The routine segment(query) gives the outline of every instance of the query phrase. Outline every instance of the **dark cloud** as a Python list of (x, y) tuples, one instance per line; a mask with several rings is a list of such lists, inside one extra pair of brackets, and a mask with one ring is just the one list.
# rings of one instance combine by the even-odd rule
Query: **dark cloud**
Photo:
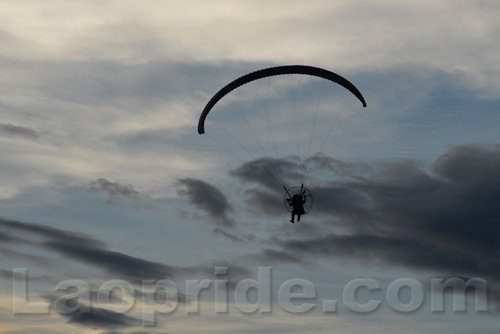
[[(303, 257), (299, 257), (293, 252), (287, 252), (282, 250), (278, 250), (269, 248), (264, 248), (257, 254), (251, 254), (245, 257), (245, 259), (252, 263), (257, 263), (261, 266), (265, 265), (267, 266), (279, 264), (279, 265), (290, 264), (298, 264), (304, 267), (308, 268), (314, 266), (314, 263), (307, 260), (307, 256)], [(279, 246), (279, 242), (277, 245)]]
[(267, 189), (262, 189), (257, 187), (246, 191), (246, 206), (249, 211), (256, 215), (260, 215), (264, 214), (268, 216), (279, 216), (283, 214), (283, 192), (279, 192)]
[(330, 234), (321, 237), (306, 239), (295, 239), (284, 241), (280, 245), (287, 250), (286, 254), (302, 254), (301, 258), (306, 258), (320, 255), (324, 257), (337, 258), (348, 257), (355, 258), (362, 263), (376, 265), (383, 263), (389, 263), (393, 265), (408, 267), (415, 269), (422, 269), (444, 273), (481, 273), (486, 276), (492, 273), (484, 270), (484, 261), (478, 262), (475, 257), (450, 251), (447, 247), (424, 240), (415, 238), (406, 238), (398, 236), (378, 236), (371, 234), (341, 235)]
[(216, 187), (202, 180), (190, 178), (186, 178), (184, 179), (179, 179), (177, 186), (177, 193), (181, 196), (187, 197), (190, 203), (199, 209), (205, 211), (210, 218), (211, 223), (221, 228), (230, 228), (235, 226), (235, 223), (228, 215), (232, 208), (226, 196)]
[(35, 130), (24, 127), (14, 125), (10, 124), (0, 124), (0, 132), (10, 136), (17, 136), (22, 137), (28, 139), (35, 139), (39, 138), (40, 134)]
[(321, 171), (319, 170), (327, 171), (331, 176), (335, 176), (341, 178), (349, 178), (356, 179), (363, 178), (373, 172), (373, 166), (367, 163), (360, 162), (354, 163), (346, 161), (342, 161), (325, 155), (321, 152), (319, 152), (313, 156), (309, 157), (305, 162), (307, 168), (316, 171)]
[(11, 280), (12, 280), (14, 276), (12, 271), (3, 269), (0, 269), (0, 277), (5, 278)]
[[(98, 269), (97, 273), (85, 273), (78, 279), (89, 279), (89, 284), (99, 284), (99, 280), (114, 279), (126, 280), (135, 286), (134, 294), (136, 298), (144, 294), (141, 284), (143, 280), (178, 279), (182, 277), (193, 277), (214, 278), (214, 267), (230, 267), (227, 263), (220, 261), (188, 267), (178, 267), (150, 261), (107, 249), (106, 244), (80, 233), (71, 232), (32, 223), (28, 223), (0, 218), (0, 230), (10, 235), (22, 235), (21, 241), (15, 245), (29, 246), (31, 251), (37, 251), (37, 255), (32, 260), (50, 270), (51, 266), (44, 262), (41, 250), (50, 251), (64, 258), (88, 265)], [(123, 330), (127, 332), (135, 327), (142, 326), (142, 321), (124, 314), (115, 313), (100, 307), (92, 307), (91, 301), (96, 299), (96, 290), (90, 289), (88, 307), (81, 307), (79, 311), (71, 314), (59, 314), (68, 319), (68, 323), (93, 329), (110, 331)], [(235, 286), (235, 282), (242, 277), (248, 277), (248, 271), (239, 265), (231, 266), (228, 285)], [(44, 283), (58, 284), (61, 279), (60, 274), (52, 271), (51, 276), (30, 276), (31, 282)], [(47, 293), (54, 290), (44, 288), (39, 296), (53, 303), (59, 295), (57, 292)], [(179, 302), (185, 304), (191, 302), (191, 296), (179, 292), (177, 297)], [(12, 273), (4, 269), (0, 269), (0, 279), (13, 279)], [(122, 295), (111, 296), (110, 303), (121, 302)], [(72, 262), (64, 262), (65, 268), (73, 267)], [(160, 291), (158, 298), (167, 298), (166, 293), (163, 297)], [(70, 277), (75, 280), (75, 273)], [(12, 253), (16, 251), (6, 249)], [(48, 257), (53, 258), (52, 253)]]
[(47, 241), (42, 245), (47, 249), (55, 251), (63, 255), (68, 258), (102, 268), (111, 274), (136, 280), (145, 279), (158, 279), (167, 277), (171, 278), (177, 275), (182, 269), (173, 267), (163, 264), (149, 261), (134, 257), (118, 252), (111, 251), (107, 249), (103, 248), (90, 247), (84, 244), (69, 243), (61, 240)]
[(304, 181), (306, 165), (304, 163), (300, 163), (298, 158), (294, 156), (278, 159), (267, 157), (261, 158), (251, 161), (245, 163), (230, 172), (231, 176), (235, 177), (246, 184), (255, 184), (256, 186), (246, 190), (246, 208), (255, 215), (278, 216), (283, 214), (284, 180), (291, 181), (291, 184), (297, 185)]
[[(456, 147), (438, 158), (433, 165), (427, 168), (420, 163), (408, 160), (389, 163), (378, 163), (371, 166), (342, 163), (324, 158), (318, 161), (322, 168), (342, 171), (321, 184), (310, 186), (315, 201), (312, 216), (321, 227), (312, 234), (274, 240), (276, 247), (266, 248), (258, 255), (279, 261), (300, 263), (319, 258), (349, 258), (363, 263), (394, 265), (448, 276), (482, 277), (495, 285), (500, 283), (500, 146), (480, 146), (469, 145)], [(262, 189), (251, 189), (248, 200), (263, 212), (269, 212), (268, 198), (260, 202), (255, 199)], [(267, 184), (268, 178), (263, 175), (252, 174), (250, 178), (259, 184)]]
[(240, 232), (242, 231), (236, 231), (233, 229), (226, 229), (216, 226), (212, 228), (212, 232), (215, 234), (220, 235), (226, 238), (235, 242), (249, 242), (254, 241), (257, 239), (255, 235), (250, 233)]
[(4, 243), (11, 242), (19, 241), (19, 238), (17, 238), (5, 232), (0, 232), (0, 242)]
[(55, 265), (53, 261), (42, 256), (37, 255), (23, 252), (19, 251), (9, 248), (0, 246), (0, 254), (6, 259), (11, 260), (22, 261), (26, 263), (31, 263), (44, 266), (48, 266)]
[(163, 332), (125, 332), (118, 332), (115, 331), (111, 332), (106, 332), (101, 334), (169, 334), (171, 333)]
[(82, 326), (94, 329), (101, 329), (112, 330), (133, 327), (137, 327), (141, 326), (142, 322), (141, 320), (125, 315), (125, 314), (113, 312), (105, 309), (93, 307), (89, 307), (89, 312), (82, 312), (78, 311), (64, 316), (68, 319), (68, 323)]
[[(17, 242), (34, 243), (38, 243), (44, 240), (64, 240), (65, 242), (77, 244), (87, 245), (87, 247), (104, 247), (105, 243), (81, 233), (63, 230), (39, 224), (11, 220), (0, 218), (0, 231), (4, 235), (8, 235)], [(46, 238), (41, 240), (40, 237)]]
[(278, 159), (266, 157), (257, 159), (244, 164), (229, 173), (229, 174), (246, 182), (253, 182), (262, 185), (269, 189), (275, 189), (277, 184), (282, 185), (283, 184), (282, 180), (290, 180), (303, 179), (303, 173), (305, 166), (297, 162), (295, 157), (291, 156), (291, 157)]
[[(3, 219), (0, 218), (0, 229), (4, 229), (13, 235), (17, 234), (23, 237), (24, 243), (54, 252), (66, 258), (90, 265), (104, 270), (111, 276), (130, 279), (134, 281), (139, 281), (143, 279), (154, 279), (173, 278), (183, 274), (205, 273), (211, 275), (213, 269), (201, 266), (190, 268), (175, 267), (160, 263), (150, 261), (109, 250), (105, 243), (80, 233), (62, 230), (42, 225)], [(16, 256), (30, 259), (39, 263), (45, 263), (49, 261), (39, 256), (25, 254), (6, 249), (0, 249), (4, 253), (11, 257)]]
[(115, 203), (118, 199), (122, 198), (138, 203), (144, 202), (145, 198), (140, 192), (136, 191), (132, 185), (123, 185), (119, 183), (112, 182), (104, 178), (100, 178), (95, 181), (92, 181), (89, 186), (89, 191), (96, 192), (103, 192), (108, 195), (108, 199), (105, 203), (108, 205)]
[[(214, 267), (231, 267), (230, 285), (240, 277), (247, 277), (249, 272), (241, 266), (226, 262), (220, 259), (214, 262), (185, 267), (171, 266), (166, 264), (155, 262), (114, 251), (108, 249), (105, 244), (82, 234), (60, 230), (46, 226), (9, 220), (0, 219), (0, 228), (6, 229), (12, 234), (29, 234), (36, 238), (32, 240), (25, 239), (25, 243), (32, 247), (45, 250), (58, 254), (64, 258), (88, 265), (99, 270), (97, 272), (81, 273), (79, 276), (93, 281), (97, 279), (120, 279), (125, 280), (140, 287), (143, 280), (156, 280), (167, 279), (174, 280), (186, 277), (193, 277), (214, 278)], [(33, 263), (42, 264), (46, 269), (54, 265), (52, 261), (41, 255), (17, 254), (18, 252), (2, 248), (0, 251), (5, 251), (9, 257), (16, 256), (24, 260), (28, 259)], [(62, 277), (36, 276), (29, 277), (39, 282), (58, 283)], [(189, 303), (191, 296), (179, 292), (177, 300), (181, 303)], [(73, 320), (82, 323), (90, 320), (92, 316), (83, 314)], [(0, 270), (0, 279), (8, 279), (12, 277), (11, 273), (5, 270)], [(42, 296), (53, 302), (55, 296), (46, 294)], [(249, 240), (249, 236), (244, 235), (242, 240)], [(98, 311), (96, 316), (103, 316), (102, 312)], [(137, 290), (135, 295), (141, 295), (141, 291)], [(118, 316), (115, 320), (122, 320)], [(70, 277), (74, 278), (74, 274)]]
[[(278, 175), (282, 175), (284, 180), (288, 181), (289, 185), (299, 185), (306, 179), (311, 183), (306, 185), (314, 195), (314, 213), (330, 216), (333, 214), (337, 215), (341, 213), (353, 217), (366, 218), (369, 205), (366, 195), (357, 190), (348, 188), (344, 183), (339, 183), (338, 180), (363, 181), (373, 172), (373, 167), (362, 163), (358, 164), (339, 161), (325, 156), (320, 153), (299, 163), (292, 157), (280, 159), (268, 158), (261, 158), (246, 163), (230, 172), (230, 175), (236, 177), (246, 183), (254, 183), (258, 186), (246, 190), (246, 206), (255, 213), (264, 213), (269, 216), (278, 216), (283, 214), (283, 198), (284, 194), (283, 183)], [(318, 176), (306, 171), (313, 170), (320, 173), (319, 177), (323, 176), (325, 170), (329, 181), (318, 181)], [(282, 173), (277, 173), (278, 169), (282, 170)]]

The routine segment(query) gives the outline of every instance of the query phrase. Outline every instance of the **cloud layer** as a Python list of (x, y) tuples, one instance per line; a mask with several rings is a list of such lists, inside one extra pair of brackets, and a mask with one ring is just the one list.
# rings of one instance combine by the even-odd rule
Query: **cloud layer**
[[(323, 166), (333, 171), (341, 171), (334, 180), (310, 188), (315, 198), (315, 205), (310, 215), (303, 218), (311, 227), (305, 235), (274, 239), (279, 248), (266, 248), (263, 253), (269, 262), (274, 257), (277, 263), (294, 256), (298, 264), (320, 258), (325, 260), (346, 259), (372, 265), (397, 266), (435, 275), (469, 277), (482, 277), (496, 286), (500, 285), (500, 275), (498, 257), (500, 250), (500, 210), (498, 204), (500, 197), (500, 146), (481, 146), (466, 145), (459, 146), (440, 156), (430, 169), (415, 161), (406, 161), (368, 165), (348, 164), (324, 157)], [(260, 208), (261, 212), (272, 213), (270, 201), (280, 201), (277, 195), (257, 201), (266, 188), (258, 187), (249, 190), (248, 201)], [(266, 176), (253, 173), (240, 177), (246, 181), (250, 178), (256, 183), (267, 185)], [(260, 161), (247, 163), (258, 165)]]

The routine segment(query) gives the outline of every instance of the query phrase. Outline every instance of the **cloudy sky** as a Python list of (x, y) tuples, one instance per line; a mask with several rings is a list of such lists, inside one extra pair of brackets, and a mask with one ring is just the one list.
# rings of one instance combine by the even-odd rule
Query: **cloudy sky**
[[(496, 0), (382, 0), (286, 1), (172, 0), (122, 1), (2, 0), (0, 8), (0, 332), (8, 334), (33, 333), (163, 334), (168, 333), (457, 333), (497, 333), (500, 298), (500, 62), (500, 6)], [(223, 86), (242, 75), (263, 68), (290, 64), (312, 65), (338, 73), (356, 85), (367, 101), (366, 109), (351, 94), (330, 81), (295, 75), (260, 80), (237, 89), (220, 101), (208, 116), (204, 136), (197, 133), (198, 118), (206, 103)], [(284, 204), (285, 189), (304, 183), (313, 195), (313, 209), (293, 225)], [(467, 293), (452, 295), (467, 283)]]

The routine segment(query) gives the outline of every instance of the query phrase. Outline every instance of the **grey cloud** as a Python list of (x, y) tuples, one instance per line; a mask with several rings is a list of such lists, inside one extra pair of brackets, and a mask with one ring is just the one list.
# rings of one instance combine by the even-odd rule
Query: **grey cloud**
[(48, 226), (32, 223), (23, 222), (1, 218), (0, 219), (0, 229), (4, 230), (4, 234), (6, 233), (19, 242), (31, 243), (36, 244), (44, 240), (39, 237), (43, 237), (50, 240), (63, 240), (69, 243), (86, 245), (88, 247), (95, 247), (97, 248), (106, 246), (103, 242), (80, 233), (62, 230)]
[(137, 327), (142, 324), (142, 320), (125, 315), (125, 314), (113, 312), (105, 309), (93, 307), (89, 307), (89, 312), (82, 312), (78, 311), (65, 316), (65, 317), (69, 318), (67, 322), (71, 324), (74, 324), (94, 329), (105, 329), (110, 330), (133, 327)]
[[(23, 243), (28, 245), (35, 250), (48, 250), (67, 259), (86, 264), (98, 269), (99, 276), (87, 274), (83, 277), (92, 277), (92, 281), (108, 277), (124, 279), (139, 286), (142, 280), (177, 279), (182, 276), (209, 277), (214, 277), (214, 267), (230, 266), (220, 260), (216, 262), (197, 265), (189, 267), (178, 267), (150, 261), (118, 252), (113, 251), (108, 249), (105, 244), (82, 234), (31, 223), (24, 223), (19, 221), (0, 219), (0, 228), (13, 235), (19, 234), (28, 235), (33, 238), (23, 238)], [(95, 329), (103, 329), (108, 330), (125, 329), (138, 326), (142, 323), (128, 316), (107, 311), (101, 308), (90, 308), (90, 312), (79, 312), (64, 316), (68, 318), (68, 323), (75, 324)], [(228, 275), (229, 283), (234, 285), (233, 280), (249, 273), (243, 267), (236, 265), (231, 265), (231, 271)], [(30, 276), (30, 278), (42, 283), (49, 282), (55, 284), (60, 281), (61, 277), (37, 276)], [(180, 293), (178, 297), (180, 303), (189, 303), (191, 296)], [(8, 279), (12, 277), (11, 273), (2, 269), (0, 273), (0, 279)], [(37, 256), (33, 260), (43, 264), (50, 270), (50, 265), (45, 264), (43, 256)], [(56, 295), (44, 293), (40, 297), (53, 301)], [(135, 292), (137, 296), (144, 292), (139, 289)], [(91, 299), (95, 292), (91, 291)]]
[(210, 218), (210, 222), (216, 226), (224, 228), (230, 227), (234, 227), (235, 223), (228, 215), (232, 208), (226, 196), (216, 187), (202, 180), (190, 178), (178, 179), (178, 184), (177, 193), (181, 196), (187, 197), (190, 203), (199, 209), (205, 211)]
[(438, 174), (450, 180), (462, 182), (476, 181), (492, 182), (496, 185), (500, 184), (500, 180), (491, 178), (499, 173), (497, 168), (500, 164), (500, 144), (492, 146), (460, 146), (441, 156), (437, 160), (435, 164), (434, 169)]
[(266, 158), (261, 158), (245, 163), (231, 172), (230, 175), (238, 178), (243, 181), (256, 183), (271, 189), (275, 189), (276, 184), (281, 184), (281, 179), (302, 179), (304, 167), (295, 161), (295, 157), (281, 158), (280, 159), (265, 157)]
[(256, 236), (254, 234), (241, 232), (237, 231), (234, 231), (234, 229), (230, 229), (230, 230), (215, 226), (212, 230), (213, 233), (220, 235), (230, 240), (237, 242), (245, 242), (254, 241), (256, 240)]
[(125, 185), (115, 182), (110, 181), (105, 178), (100, 178), (95, 181), (91, 182), (88, 189), (93, 192), (103, 192), (108, 195), (108, 199), (105, 203), (109, 205), (116, 202), (118, 199), (122, 198), (127, 199), (134, 202), (142, 202), (146, 199), (141, 193), (135, 190), (133, 186), (129, 184)]
[(128, 333), (122, 332), (118, 332), (112, 331), (114, 332), (106, 332), (101, 334), (169, 334), (171, 333), (163, 332), (126, 332)]
[(283, 193), (281, 192), (279, 193), (268, 189), (264, 190), (257, 187), (246, 191), (247, 198), (246, 201), (248, 209), (252, 211), (255, 215), (260, 215), (264, 214), (268, 216), (278, 216), (283, 214)]
[[(90, 265), (104, 270), (109, 274), (128, 278), (132, 280), (172, 278), (182, 274), (205, 273), (210, 273), (210, 268), (201, 266), (186, 268), (175, 267), (160, 263), (149, 261), (107, 249), (106, 244), (83, 234), (58, 229), (42, 225), (31, 223), (26, 223), (12, 220), (0, 219), (0, 228), (6, 230), (12, 234), (22, 235), (25, 243), (54, 252), (66, 258)], [(28, 256), (22, 253), (17, 254), (14, 250), (3, 249), (1, 252), (10, 254), (10, 256)], [(28, 258), (40, 262), (45, 259), (32, 255)]]
[(83, 244), (76, 244), (58, 240), (43, 243), (43, 246), (47, 249), (55, 251), (63, 255), (68, 258), (95, 266), (104, 269), (109, 273), (136, 280), (149, 279), (159, 279), (167, 277), (171, 278), (182, 272), (185, 273), (188, 271), (177, 267), (173, 267), (163, 264), (149, 261), (117, 252), (102, 248), (89, 247)]
[[(6, 59), (6, 64), (21, 71), (28, 69), (36, 75), (37, 80), (35, 84), (38, 89), (45, 94), (59, 100), (90, 105), (120, 105), (134, 112), (136, 107), (153, 106), (163, 104), (170, 97), (178, 97), (189, 93), (202, 91), (213, 86), (213, 78), (220, 74), (221, 69), (237, 75), (256, 67), (255, 63), (248, 63), (232, 62), (216, 65), (190, 64), (181, 62), (163, 61), (154, 61), (137, 64), (124, 64), (108, 61), (102, 61), (60, 62), (56, 61), (50, 62), (12, 62)], [(122, 103), (127, 100), (127, 104)]]
[(28, 128), (11, 124), (0, 124), (0, 132), (10, 136), (15, 136), (22, 137), (26, 139), (38, 139), (40, 135), (38, 131)]
[(282, 249), (278, 250), (269, 248), (263, 248), (259, 253), (246, 255), (245, 259), (252, 263), (257, 263), (260, 265), (273, 265), (280, 264), (278, 265), (289, 264), (296, 264), (300, 265), (304, 267), (312, 267), (313, 263), (308, 261), (306, 256), (298, 256), (294, 251), (287, 252)]
[(377, 264), (384, 263), (424, 270), (437, 270), (441, 273), (455, 272), (457, 270), (467, 273), (491, 274), (484, 270), (484, 261), (479, 261), (474, 257), (463, 252), (459, 253), (429, 241), (397, 236), (379, 236), (371, 234), (339, 235), (330, 234), (321, 237), (306, 239), (295, 239), (284, 241), (280, 244), (290, 253), (295, 254), (302, 253), (305, 257), (318, 255), (335, 258), (352, 257), (365, 264)]
[(19, 238), (16, 237), (4, 232), (0, 232), (0, 241), (3, 243), (19, 241)]
[(230, 172), (231, 176), (235, 177), (245, 183), (252, 183), (257, 186), (246, 190), (246, 205), (253, 214), (261, 215), (264, 214), (270, 216), (280, 216), (283, 212), (283, 198), (284, 192), (283, 185), (283, 180), (303, 180), (306, 167), (304, 163), (298, 163), (296, 157), (290, 157), (277, 159), (268, 157), (261, 158), (251, 161), (245, 163)]
[(115, 331), (111, 332), (106, 332), (101, 334), (169, 334), (171, 333), (163, 332), (118, 332)]
[[(447, 275), (474, 277), (483, 277), (495, 284), (500, 284), (500, 223), (500, 145), (491, 146), (463, 145), (442, 154), (429, 169), (415, 161), (402, 161), (373, 165), (369, 168), (352, 164), (344, 165), (344, 177), (333, 176), (330, 181), (310, 188), (314, 194), (315, 204), (311, 217), (316, 217), (321, 228), (313, 234), (273, 240), (278, 247), (264, 249), (260, 255), (284, 261), (293, 261), (290, 255), (295, 256), (297, 263), (320, 257), (329, 258), (350, 258), (367, 264), (380, 263)], [(264, 212), (268, 204), (255, 202)]]
[[(328, 170), (333, 169), (335, 178), (353, 180), (365, 180), (371, 169), (366, 165), (341, 162), (321, 155), (304, 160), (304, 164), (298, 164), (291, 158), (276, 159), (272, 158), (262, 158), (248, 162), (230, 172), (230, 175), (236, 177), (244, 182), (257, 184), (257, 186), (246, 190), (247, 196), (246, 200), (247, 206), (257, 212), (271, 216), (278, 216), (283, 214), (283, 186), (270, 172), (281, 166), (285, 180), (303, 180), (303, 170), (318, 168)], [(312, 179), (312, 185), (307, 185), (314, 195), (314, 213), (323, 215), (342, 214), (363, 218), (367, 217), (368, 201), (365, 195), (342, 184), (338, 184), (334, 179), (321, 186), (315, 186)]]
[(0, 277), (5, 278), (11, 280), (12, 280), (14, 276), (12, 271), (3, 269), (0, 269)]
[(337, 159), (327, 156), (321, 152), (319, 152), (314, 155), (306, 159), (305, 164), (306, 162), (307, 167), (313, 170), (322, 170), (327, 171), (338, 177), (343, 178), (351, 178), (356, 179), (363, 178), (373, 172), (373, 166), (367, 163), (360, 162), (354, 163)]
[(48, 259), (41, 256), (17, 251), (13, 249), (0, 246), (0, 255), (7, 259), (11, 260), (24, 261), (28, 263), (31, 263), (44, 266), (49, 266), (54, 265), (54, 261)]

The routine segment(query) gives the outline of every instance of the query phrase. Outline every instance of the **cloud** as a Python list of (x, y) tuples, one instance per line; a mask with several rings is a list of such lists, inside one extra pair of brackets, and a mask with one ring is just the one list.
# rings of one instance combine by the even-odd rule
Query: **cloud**
[(118, 199), (123, 198), (137, 203), (141, 203), (145, 200), (145, 196), (139, 192), (135, 190), (133, 186), (129, 184), (127, 185), (123, 185), (119, 183), (110, 181), (104, 178), (100, 178), (95, 181), (91, 182), (88, 189), (93, 192), (103, 192), (108, 195), (108, 199), (105, 203), (108, 205), (115, 203)]
[(126, 315), (122, 313), (113, 312), (105, 309), (93, 307), (89, 307), (89, 312), (82, 312), (78, 311), (64, 316), (69, 318), (67, 322), (71, 324), (75, 324), (94, 329), (105, 329), (110, 330), (133, 327), (137, 327), (141, 326), (142, 322), (141, 320)]
[[(0, 229), (4, 229), (14, 235), (23, 235), (14, 246), (28, 245), (34, 249), (49, 251), (58, 255), (77, 264), (84, 264), (100, 270), (94, 271), (80, 272), (80, 276), (91, 280), (108, 279), (123, 279), (135, 284), (139, 284), (144, 280), (157, 280), (166, 279), (175, 280), (185, 277), (214, 277), (214, 267), (226, 266), (231, 268), (231, 281), (249, 274), (244, 267), (219, 259), (205, 263), (182, 267), (151, 261), (108, 249), (105, 243), (80, 233), (62, 230), (42, 225), (11, 220), (0, 218)], [(30, 261), (52, 270), (55, 268), (52, 254), (46, 255), (40, 252), (36, 255), (20, 253), (10, 249), (0, 248), (0, 254), (5, 254), (11, 258), (15, 256), (21, 259)], [(35, 276), (29, 276), (35, 280), (46, 282), (58, 282), (62, 279), (60, 273), (56, 278), (54, 270), (51, 274)], [(251, 240), (252, 236), (235, 232), (232, 237), (247, 241)], [(190, 296), (179, 293), (179, 302), (189, 302)], [(66, 269), (72, 267), (72, 262), (63, 262), (65, 271), (63, 275), (67, 275)], [(10, 274), (2, 270), (0, 276), (8, 278)]]
[[(122, 277), (137, 281), (144, 279), (153, 279), (174, 278), (181, 274), (198, 273), (210, 273), (210, 267), (198, 266), (187, 268), (177, 267), (150, 261), (135, 257), (108, 249), (105, 243), (80, 233), (62, 230), (42, 225), (11, 220), (8, 220), (0, 218), (0, 228), (6, 230), (11, 234), (21, 236), (17, 244), (23, 243), (54, 252), (66, 258), (98, 268), (105, 270), (107, 274), (113, 277)], [(28, 255), (20, 253), (18, 256), (23, 256), (40, 262), (44, 259), (34, 255)], [(15, 255), (14, 251), (4, 249), (4, 253), (8, 251), (11, 256)]]
[(101, 334), (169, 334), (171, 333), (163, 332), (126, 332), (128, 333), (122, 332), (118, 332), (115, 331), (111, 332), (106, 332)]
[(235, 242), (247, 242), (256, 241), (257, 239), (255, 235), (251, 233), (242, 232), (240, 231), (236, 231), (233, 229), (228, 229), (221, 227), (216, 226), (212, 228), (212, 232), (217, 235), (220, 235), (226, 238)]
[[(453, 1), (432, 2), (424, 1), (416, 3), (392, 1), (376, 2), (358, 1), (348, 2), (321, 2), (306, 5), (299, 2), (274, 1), (270, 3), (239, 3), (194, 1), (177, 8), (165, 8), (153, 14), (146, 9), (153, 5), (138, 6), (131, 1), (121, 7), (121, 11), (112, 22), (101, 13), (114, 10), (117, 4), (113, 2), (99, 7), (82, 2), (75, 4), (78, 10), (68, 11), (63, 8), (56, 13), (70, 29), (56, 29), (58, 23), (40, 19), (40, 4), (22, 8), (26, 16), (23, 20), (10, 16), (9, 27), (18, 35), (41, 44), (39, 48), (47, 53), (57, 51), (53, 58), (64, 56), (79, 60), (98, 59), (134, 63), (145, 63), (167, 58), (188, 61), (207, 61), (218, 62), (229, 59), (240, 61), (300, 62), (307, 59), (319, 64), (331, 64), (333, 58), (338, 66), (352, 69), (402, 67), (421, 65), (427, 68), (445, 68), (448, 73), (461, 72), (480, 86), (494, 90), (498, 94), (498, 85), (495, 81), (499, 68), (492, 55), (498, 54), (498, 47), (493, 41), (499, 30), (494, 1), (484, 1), (479, 5), (462, 1), (460, 7)], [(32, 22), (43, 29), (28, 29), (24, 20)], [(50, 38), (40, 31), (54, 31)], [(129, 18), (132, 14), (134, 18), (133, 23)], [(461, 22), (469, 22), (466, 27)]]
[(295, 157), (279, 158), (279, 159), (267, 157), (263, 157), (243, 164), (230, 172), (230, 175), (238, 178), (243, 181), (250, 182), (254, 182), (264, 186), (269, 189), (275, 189), (276, 183), (282, 185), (282, 179), (302, 179), (303, 177), (304, 166), (297, 162)]
[[(462, 145), (454, 148), (439, 157), (431, 167), (427, 168), (418, 162), (409, 160), (374, 164), (369, 168), (365, 165), (343, 164), (344, 173), (333, 178), (328, 182), (310, 188), (315, 199), (315, 206), (309, 216), (321, 227), (305, 235), (274, 239), (276, 247), (266, 247), (258, 257), (265, 255), (269, 260), (283, 261), (300, 263), (310, 259), (338, 259), (347, 258), (367, 264), (379, 264), (403, 267), (435, 274), (484, 278), (493, 284), (500, 285), (500, 223), (500, 168), (500, 145), (485, 146), (475, 145)], [(253, 201), (264, 213), (269, 204)], [(323, 167), (335, 169), (333, 165), (324, 160)], [(260, 175), (262, 184), (267, 183), (265, 175)]]
[(106, 332), (101, 334), (169, 334), (171, 333), (163, 332), (132, 332), (128, 333), (122, 332)]
[(14, 125), (10, 124), (0, 124), (0, 132), (10, 136), (16, 136), (21, 137), (27, 139), (38, 139), (40, 135), (38, 131), (28, 128)]
[(290, 157), (275, 159), (277, 158), (263, 157), (247, 162), (229, 172), (230, 176), (235, 177), (246, 184), (252, 184), (257, 185), (252, 188), (246, 189), (246, 207), (256, 215), (277, 216), (283, 214), (283, 200), (285, 181), (286, 179), (288, 188), (292, 185), (299, 185), (305, 179), (306, 162), (299, 162), (295, 155)]
[(166, 277), (171, 277), (175, 276), (177, 272), (176, 268), (163, 264), (149, 261), (134, 257), (118, 252), (111, 251), (106, 249), (100, 248), (89, 247), (83, 244), (76, 244), (63, 241), (50, 241), (45, 243), (43, 247), (57, 252), (68, 258), (75, 260), (105, 269), (109, 274), (136, 279), (158, 279)]
[[(328, 172), (330, 179), (333, 171), (335, 178), (350, 179), (365, 179), (365, 175), (369, 172), (371, 167), (365, 164), (346, 163), (319, 154), (304, 160), (301, 164), (297, 162), (294, 157), (278, 159), (270, 158), (261, 158), (247, 162), (230, 172), (230, 175), (236, 177), (246, 184), (250, 183), (257, 184), (257, 186), (246, 190), (246, 206), (253, 209), (253, 212), (273, 216), (277, 216), (283, 214), (283, 198), (284, 194), (283, 183), (279, 182), (280, 178), (273, 176), (270, 171), (282, 170), (283, 180), (287, 180), (289, 184), (300, 185), (306, 179), (305, 174), (310, 174), (307, 179), (311, 183), (306, 185), (314, 194), (314, 212), (329, 215), (333, 213), (337, 214), (344, 212), (349, 215), (355, 215), (365, 218), (368, 203), (365, 195), (342, 185), (332, 183), (329, 187), (315, 175), (305, 171), (310, 170), (319, 171), (322, 176), (321, 170)], [(323, 182), (322, 186), (315, 185)], [(299, 180), (290, 182), (289, 180)]]
[(22, 261), (26, 263), (30, 263), (43, 266), (54, 266), (55, 262), (42, 256), (38, 255), (31, 254), (28, 252), (18, 251), (11, 248), (4, 247), (0, 247), (0, 253), (6, 260), (17, 261)]
[[(84, 245), (88, 247), (94, 247), (96, 248), (105, 247), (105, 243), (101, 241), (81, 233), (63, 230), (44, 225), (13, 220), (5, 219), (0, 217), (0, 228), (4, 230), (6, 234), (10, 235), (14, 238), (16, 242), (37, 244), (46, 240), (60, 240), (71, 244)], [(46, 238), (41, 240), (40, 237)]]
[(169, 334), (171, 333), (163, 332), (130, 332), (118, 332), (115, 331), (111, 332), (106, 332), (101, 334)]
[(12, 280), (14, 276), (12, 272), (12, 271), (7, 270), (3, 269), (0, 269), (0, 277), (5, 278), (11, 280)]
[(0, 240), (2, 243), (9, 242), (13, 242), (19, 239), (14, 236), (13, 236), (8, 233), (2, 231), (1, 233), (0, 231)]
[[(214, 267), (226, 266), (231, 268), (231, 274), (228, 284), (234, 285), (238, 278), (248, 277), (249, 273), (244, 267), (225, 263), (219, 259), (210, 263), (196, 265), (188, 267), (171, 266), (166, 264), (151, 261), (108, 249), (105, 243), (83, 234), (33, 223), (28, 223), (0, 218), (0, 231), (19, 237), (8, 243), (12, 247), (19, 247), (23, 249), (28, 246), (31, 252), (37, 252), (28, 259), (34, 263), (40, 264), (43, 269), (51, 271), (43, 275), (30, 274), (31, 290), (32, 295), (39, 290), (39, 296), (51, 302), (57, 298), (58, 293), (46, 293), (53, 290), (53, 286), (47, 287), (47, 284), (54, 285), (60, 283), (64, 276), (70, 275), (71, 279), (84, 279), (94, 287), (104, 280), (111, 279), (119, 279), (128, 281), (135, 286), (135, 298), (146, 292), (141, 287), (142, 280), (152, 280), (169, 279), (174, 281), (187, 277), (197, 277), (210, 278), (214, 276)], [(125, 329), (142, 325), (142, 321), (127, 315), (114, 313), (102, 308), (93, 307), (89, 305), (89, 312), (83, 311), (88, 307), (82, 307), (80, 312), (69, 314), (60, 314), (68, 319), (69, 323), (94, 329), (115, 330)], [(178, 301), (183, 304), (191, 302), (191, 296), (183, 293), (178, 293)], [(1, 268), (0, 273), (0, 280), (12, 279), (12, 272)], [(63, 274), (55, 270), (54, 262), (63, 264)], [(96, 291), (91, 289), (90, 294), (91, 299), (95, 299)], [(16, 251), (0, 248), (0, 252), (9, 251), (11, 255)], [(75, 270), (75, 262), (81, 270), (78, 274)], [(90, 271), (84, 267), (78, 264), (85, 264), (90, 267)], [(36, 289), (38, 284), (44, 284), (44, 288)], [(40, 250), (52, 252), (44, 255)], [(54, 261), (54, 254), (61, 256)], [(121, 298), (120, 294), (112, 297)], [(35, 268), (35, 273), (41, 271)]]
[(202, 180), (190, 178), (186, 178), (177, 180), (177, 193), (181, 196), (187, 197), (190, 203), (207, 214), (211, 220), (207, 220), (216, 227), (225, 228), (231, 228), (235, 226), (235, 222), (227, 215), (232, 211), (232, 207), (227, 198), (218, 188)]

